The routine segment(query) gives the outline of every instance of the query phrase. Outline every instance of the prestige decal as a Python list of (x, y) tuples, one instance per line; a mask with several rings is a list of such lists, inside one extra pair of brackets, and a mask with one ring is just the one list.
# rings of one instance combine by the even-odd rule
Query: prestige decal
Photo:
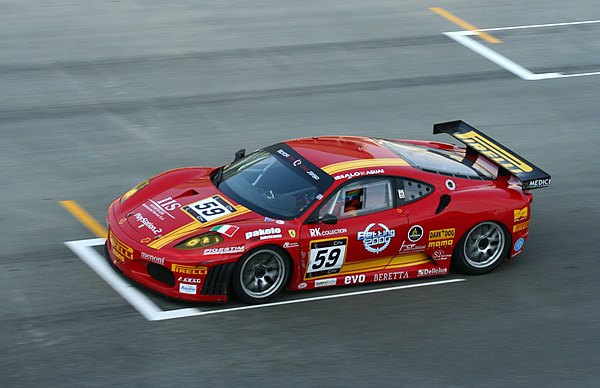
[(419, 241), (422, 237), (424, 233), (423, 228), (419, 225), (414, 225), (409, 229), (408, 234), (408, 238), (411, 242), (415, 242)]
[(314, 229), (309, 229), (310, 235), (310, 237), (315, 237), (328, 236), (347, 233), (347, 229), (346, 228), (342, 228), (326, 230), (321, 230), (321, 228), (312, 228)]
[(277, 227), (272, 227), (264, 229), (259, 229), (252, 231), (246, 232), (245, 235), (246, 239), (258, 238), (261, 240), (273, 238), (282, 238), (281, 232), (281, 228)]
[(160, 234), (162, 232), (162, 228), (157, 227), (150, 221), (140, 213), (138, 212), (138, 213), (134, 214), (134, 218), (141, 224), (137, 227), (139, 228), (146, 227), (156, 235)]
[(517, 157), (493, 142), (488, 140), (483, 136), (473, 131), (461, 134), (454, 135), (466, 144), (505, 168), (512, 173), (532, 172), (533, 168), (521, 160)]
[(377, 254), (383, 251), (389, 246), (391, 239), (395, 237), (395, 230), (390, 230), (385, 224), (379, 223), (372, 223), (367, 226), (365, 230), (358, 233), (357, 239), (363, 242), (364, 248), (369, 252)]

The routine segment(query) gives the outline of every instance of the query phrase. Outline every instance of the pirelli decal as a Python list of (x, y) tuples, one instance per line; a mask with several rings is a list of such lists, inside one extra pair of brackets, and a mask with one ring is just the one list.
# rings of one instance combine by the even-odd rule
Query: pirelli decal
[(459, 133), (453, 135), (464, 143), (495, 162), (512, 173), (527, 173), (533, 171), (533, 167), (527, 164), (511, 153), (507, 150), (478, 133), (472, 130), (465, 133)]
[(111, 231), (109, 237), (111, 243), (112, 249), (113, 254), (123, 263), (126, 259), (133, 260), (133, 249), (119, 240)]

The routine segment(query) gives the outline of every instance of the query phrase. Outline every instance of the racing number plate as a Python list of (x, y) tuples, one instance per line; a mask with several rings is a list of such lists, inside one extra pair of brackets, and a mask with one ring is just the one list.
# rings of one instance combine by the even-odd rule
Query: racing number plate
[(226, 216), (236, 212), (236, 209), (219, 196), (216, 195), (190, 204), (182, 208), (196, 219), (202, 223), (209, 222)]
[(339, 273), (342, 265), (345, 259), (347, 244), (347, 238), (339, 238), (335, 239), (312, 241), (310, 243), (310, 256), (307, 271), (305, 278), (311, 278), (325, 275), (329, 275)]

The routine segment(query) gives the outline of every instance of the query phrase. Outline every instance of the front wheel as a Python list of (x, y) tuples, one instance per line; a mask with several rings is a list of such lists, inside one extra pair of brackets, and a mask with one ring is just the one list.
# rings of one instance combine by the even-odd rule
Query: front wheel
[(237, 298), (244, 302), (254, 304), (265, 303), (271, 299), (276, 295), (286, 286), (289, 276), (289, 262), (287, 256), (282, 250), (275, 247), (266, 247), (251, 251), (243, 256), (236, 264), (232, 278), (232, 288), (234, 293)]
[(509, 238), (505, 228), (500, 224), (493, 222), (483, 222), (470, 229), (460, 240), (455, 250), (453, 258), (453, 263), (459, 271), (469, 274), (483, 274), (491, 271), (498, 266), (507, 255), (510, 244)]

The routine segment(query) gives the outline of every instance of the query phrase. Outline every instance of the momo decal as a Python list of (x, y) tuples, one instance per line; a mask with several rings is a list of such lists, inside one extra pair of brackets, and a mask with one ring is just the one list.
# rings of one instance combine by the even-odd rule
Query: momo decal
[(383, 251), (389, 246), (391, 239), (395, 237), (395, 230), (390, 230), (385, 224), (379, 223), (371, 223), (366, 227), (364, 231), (358, 232), (357, 239), (363, 242), (364, 248), (369, 252), (377, 254)]
[(320, 240), (310, 242), (310, 255), (305, 278), (310, 278), (314, 277), (339, 273), (346, 256), (347, 238), (342, 238), (338, 239)]
[(183, 207), (185, 211), (197, 220), (202, 223), (208, 222), (225, 217), (237, 211), (234, 206), (230, 204), (218, 195), (217, 195), (203, 199)]

